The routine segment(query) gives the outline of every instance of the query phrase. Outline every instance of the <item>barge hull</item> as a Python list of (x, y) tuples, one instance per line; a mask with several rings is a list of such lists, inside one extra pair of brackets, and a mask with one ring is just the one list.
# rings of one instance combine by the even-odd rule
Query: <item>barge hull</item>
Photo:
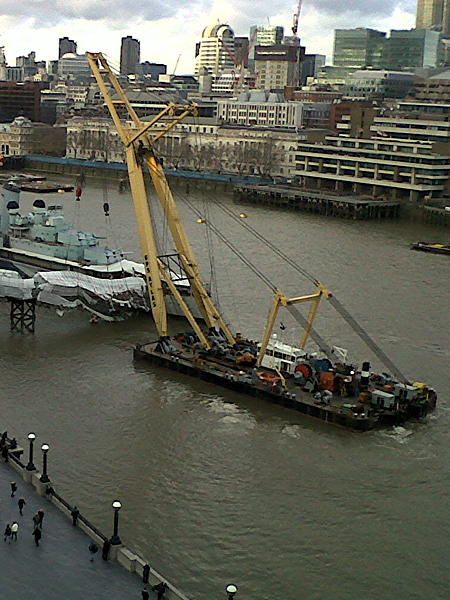
[(379, 419), (368, 417), (356, 417), (350, 414), (333, 410), (327, 407), (282, 394), (272, 392), (271, 390), (248, 383), (227, 378), (221, 373), (178, 357), (161, 354), (157, 352), (146, 350), (144, 346), (137, 345), (134, 349), (133, 356), (135, 360), (144, 360), (153, 364), (160, 366), (207, 381), (243, 394), (262, 399), (289, 409), (294, 410), (313, 418), (331, 424), (355, 431), (367, 431), (373, 429), (379, 425)]

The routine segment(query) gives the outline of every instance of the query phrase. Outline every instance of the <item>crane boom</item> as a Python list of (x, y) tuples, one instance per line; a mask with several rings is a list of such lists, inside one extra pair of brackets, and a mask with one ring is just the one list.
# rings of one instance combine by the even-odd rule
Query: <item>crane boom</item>
[(298, 28), (299, 20), (302, 8), (303, 0), (299, 0), (298, 4), (297, 9), (293, 16), (293, 23), (292, 30), (294, 37), (297, 37)]
[[(182, 223), (161, 164), (157, 158), (153, 149), (154, 143), (179, 123), (184, 117), (197, 111), (196, 104), (178, 106), (171, 102), (149, 122), (142, 122), (130, 103), (119, 81), (110, 68), (106, 60), (101, 53), (87, 53), (88, 61), (120, 137), (125, 146), (130, 183), (144, 259), (145, 274), (154, 320), (160, 336), (166, 336), (168, 332), (166, 307), (162, 279), (173, 292), (170, 274), (158, 258), (152, 213), (148, 202), (142, 165), (146, 163), (174, 241), (183, 268), (190, 282), (192, 292), (198, 307), (208, 327), (220, 327), (231, 344), (235, 342), (234, 337), (209, 295), (202, 280), (194, 254)], [(194, 326), (195, 319), (185, 301), (178, 303), (189, 322)], [(123, 106), (127, 111), (131, 124), (122, 122), (117, 109), (118, 104)], [(211, 346), (198, 325), (194, 328), (200, 340), (207, 347)], [(119, 99), (113, 101), (107, 82), (113, 87)], [(179, 302), (180, 296), (175, 293), (175, 297)]]

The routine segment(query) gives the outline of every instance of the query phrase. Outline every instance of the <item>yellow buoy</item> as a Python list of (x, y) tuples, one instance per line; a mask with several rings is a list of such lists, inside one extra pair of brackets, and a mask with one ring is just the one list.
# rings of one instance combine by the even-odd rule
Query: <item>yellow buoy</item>
[(249, 216), (245, 213), (240, 213), (239, 216), (242, 219), (246, 218)]
[(199, 218), (195, 221), (200, 224), (207, 222), (206, 221), (206, 219), (202, 218)]

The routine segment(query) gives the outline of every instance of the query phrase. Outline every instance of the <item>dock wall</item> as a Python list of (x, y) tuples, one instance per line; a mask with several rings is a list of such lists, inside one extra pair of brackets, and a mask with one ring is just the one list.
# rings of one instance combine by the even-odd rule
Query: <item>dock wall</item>
[[(148, 561), (123, 544), (118, 545), (111, 545), (108, 556), (110, 560), (114, 560), (129, 572), (137, 575), (143, 581), (144, 567), (149, 567), (149, 576), (148, 585), (152, 586), (162, 581), (166, 582), (168, 588), (165, 594), (166, 600), (191, 600), (183, 592), (165, 578), (160, 572), (149, 566)], [(8, 451), (9, 463), (26, 482), (33, 487), (38, 495), (44, 497), (62, 512), (71, 523), (71, 511), (73, 506), (57, 493), (52, 481), (45, 483), (41, 482), (41, 473), (37, 470), (29, 471), (21, 458), (24, 450), (20, 447)], [(87, 518), (80, 514), (76, 526), (101, 548), (108, 537), (92, 524)]]

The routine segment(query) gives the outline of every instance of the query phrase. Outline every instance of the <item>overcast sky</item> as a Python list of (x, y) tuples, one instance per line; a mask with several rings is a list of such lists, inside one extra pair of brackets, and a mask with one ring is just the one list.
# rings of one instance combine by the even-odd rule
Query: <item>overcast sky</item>
[[(237, 35), (247, 35), (252, 24), (283, 25), (287, 34), (291, 33), (292, 17), (297, 5), (296, 1), (284, 0), (187, 0), (0, 0), (0, 46), (4, 46), (9, 65), (15, 64), (15, 57), (36, 50), (38, 60), (57, 59), (59, 37), (67, 36), (78, 42), (78, 52), (100, 51), (108, 55), (113, 64), (119, 60), (121, 36), (131, 35), (141, 41), (141, 60), (166, 63), (171, 72), (180, 54), (177, 74), (193, 72), (195, 42), (201, 38), (202, 29), (207, 25), (218, 21), (229, 24)], [(302, 45), (306, 44), (307, 52), (327, 54), (330, 61), (332, 57), (333, 33), (334, 28), (370, 27), (383, 30), (396, 29), (408, 29), (414, 26), (414, 19), (416, 0), (304, 0), (299, 29)]]

